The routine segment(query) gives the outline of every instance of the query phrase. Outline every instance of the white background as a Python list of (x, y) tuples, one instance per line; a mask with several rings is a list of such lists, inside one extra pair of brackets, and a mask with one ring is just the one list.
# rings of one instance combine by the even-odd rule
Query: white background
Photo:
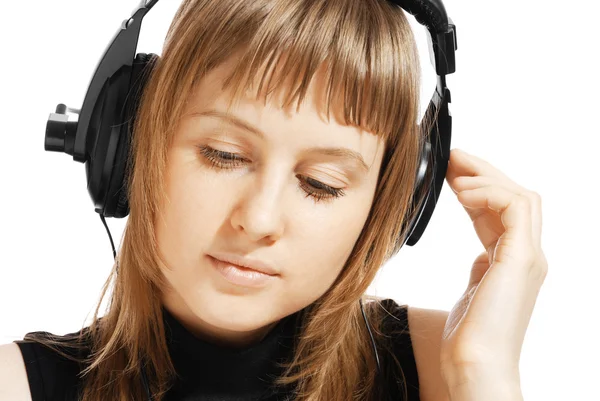
[[(542, 0), (490, 2), (445, 0), (447, 12), (458, 28), (457, 72), (447, 78), (452, 93), (453, 145), (489, 161), (518, 183), (541, 194), (543, 202), (543, 247), (549, 263), (549, 272), (538, 299), (524, 343), (521, 361), (522, 390), (525, 400), (598, 400), (597, 381), (600, 375), (599, 316), (599, 269), (598, 152), (599, 62), (598, 7), (596, 1), (563, 2)], [(84, 166), (65, 154), (45, 152), (43, 146), (46, 120), (59, 102), (80, 109), (91, 74), (110, 39), (137, 4), (137, 0), (47, 0), (4, 2), (0, 16), (0, 98), (2, 114), (2, 141), (0, 163), (2, 224), (0, 250), (0, 344), (19, 339), (28, 331), (41, 330), (63, 334), (77, 330), (89, 319), (113, 260), (108, 236), (87, 195)], [(435, 213), (423, 237), (415, 247), (406, 247), (384, 267), (370, 292), (418, 307), (450, 310), (466, 287), (472, 260), (483, 250), (468, 217), (449, 187), (445, 183)], [(161, 1), (144, 21), (138, 51), (161, 54), (163, 38), (180, 1)], [(424, 73), (422, 108), (426, 106), (435, 86), (424, 29), (410, 17), (419, 45)], [(107, 220), (117, 245), (126, 220)]]

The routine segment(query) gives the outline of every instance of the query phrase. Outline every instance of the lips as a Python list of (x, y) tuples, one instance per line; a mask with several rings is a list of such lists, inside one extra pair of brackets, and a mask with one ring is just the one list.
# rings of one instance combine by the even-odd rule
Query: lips
[(234, 265), (242, 269), (247, 269), (252, 270), (272, 276), (279, 275), (278, 271), (273, 267), (267, 263), (256, 259), (247, 258), (237, 254), (232, 253), (218, 252), (208, 254), (208, 256), (221, 261), (227, 263)]

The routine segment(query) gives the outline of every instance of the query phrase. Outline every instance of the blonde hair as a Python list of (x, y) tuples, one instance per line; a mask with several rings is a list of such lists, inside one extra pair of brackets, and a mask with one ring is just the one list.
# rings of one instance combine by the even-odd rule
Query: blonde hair
[[(183, 0), (168, 31), (161, 58), (153, 63), (140, 103), (134, 127), (127, 180), (130, 211), (116, 265), (105, 283), (91, 325), (69, 341), (71, 346), (80, 347), (89, 340), (92, 352), (84, 360), (82, 401), (145, 399), (138, 368), (144, 364), (155, 400), (161, 400), (176, 376), (167, 348), (161, 310), (161, 295), (168, 285), (161, 271), (154, 222), (162, 201), (165, 169), (169, 145), (190, 94), (201, 78), (235, 53), (241, 56), (223, 88), (234, 88), (234, 99), (246, 90), (261, 67), (282, 66), (269, 79), (264, 91), (268, 95), (278, 89), (286, 89), (286, 105), (297, 99), (299, 106), (316, 71), (324, 66), (327, 98), (326, 110), (329, 117), (330, 107), (341, 112), (342, 121), (381, 136), (385, 142), (385, 152), (370, 213), (343, 270), (329, 289), (306, 309), (291, 360), (276, 384), (295, 384), (297, 401), (381, 400), (383, 388), (376, 380), (377, 370), (373, 350), (360, 308), (359, 299), (366, 301), (364, 305), (380, 354), (384, 351), (391, 355), (390, 333), (383, 333), (381, 322), (388, 312), (382, 307), (380, 298), (364, 295), (378, 270), (404, 242), (403, 222), (414, 217), (415, 210), (411, 207), (417, 168), (428, 127), (418, 125), (420, 69), (416, 44), (404, 11), (398, 6), (383, 0)], [(98, 311), (110, 285), (114, 283), (106, 313), (99, 320)], [(36, 339), (31, 340), (57, 345), (60, 340)], [(258, 97), (267, 77), (263, 76), (257, 92)], [(423, 193), (414, 195), (422, 201)]]

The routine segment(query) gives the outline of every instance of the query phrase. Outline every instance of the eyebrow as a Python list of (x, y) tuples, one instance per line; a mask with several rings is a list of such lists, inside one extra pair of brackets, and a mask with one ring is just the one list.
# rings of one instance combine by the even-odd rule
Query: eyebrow
[[(360, 153), (344, 147), (311, 147), (305, 150), (306, 153), (317, 153), (329, 156), (345, 158), (355, 162), (366, 174), (370, 169), (360, 154)], [(236, 116), (212, 109), (211, 109), (200, 112), (195, 112), (188, 114), (191, 116), (206, 116), (219, 118), (260, 138), (264, 140), (266, 135), (259, 129), (248, 122)]]

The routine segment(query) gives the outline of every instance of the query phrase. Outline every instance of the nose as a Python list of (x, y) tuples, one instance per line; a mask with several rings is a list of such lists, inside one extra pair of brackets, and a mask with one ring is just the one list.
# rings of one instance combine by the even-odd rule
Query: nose
[(276, 173), (269, 176), (268, 178), (266, 174), (255, 174), (251, 181), (240, 193), (239, 201), (234, 204), (234, 208), (231, 214), (231, 224), (236, 231), (242, 231), (253, 241), (257, 242), (264, 239), (269, 242), (275, 242), (282, 236), (284, 228), (284, 221), (282, 213), (284, 206), (282, 203), (282, 198), (285, 181), (283, 176), (275, 177)]

